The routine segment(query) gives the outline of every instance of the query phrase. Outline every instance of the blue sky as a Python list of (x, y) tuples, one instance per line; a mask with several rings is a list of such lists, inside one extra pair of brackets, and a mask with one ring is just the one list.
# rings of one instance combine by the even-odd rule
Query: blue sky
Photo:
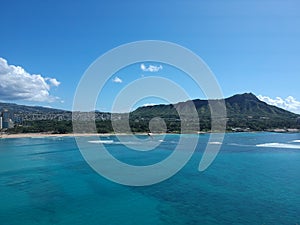
[[(296, 0), (292, 1), (241, 0), (179, 1), (175, 0), (153, 1), (95, 1), (88, 0), (82, 1), (44, 1), (34, 0), (21, 1), (1, 1), (0, 70), (0, 101), (13, 102), (31, 105), (40, 105), (66, 109), (71, 109), (74, 94), (80, 78), (91, 63), (107, 51), (120, 45), (139, 40), (160, 40), (173, 42), (188, 48), (201, 57), (213, 71), (221, 87), (225, 97), (238, 93), (252, 92), (268, 102), (300, 113), (300, 93), (299, 89), (300, 77), (300, 2)], [(110, 110), (112, 92), (116, 93), (132, 81), (143, 76), (159, 76), (166, 77), (180, 83), (190, 94), (192, 98), (204, 98), (202, 90), (196, 90), (191, 82), (180, 79), (180, 75), (167, 66), (157, 72), (143, 71), (138, 64), (120, 72), (112, 77), (107, 86), (107, 92), (100, 96), (98, 110)], [(141, 104), (159, 103), (157, 99), (149, 99), (141, 102)], [(151, 65), (159, 67), (161, 64), (145, 63), (147, 67)], [(120, 78), (119, 82), (112, 82), (116, 77)]]

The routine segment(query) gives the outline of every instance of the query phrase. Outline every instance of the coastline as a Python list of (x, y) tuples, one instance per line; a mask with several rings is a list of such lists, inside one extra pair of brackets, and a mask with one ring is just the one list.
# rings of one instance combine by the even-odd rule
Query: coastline
[[(16, 134), (0, 134), (0, 138), (26, 138), (49, 137), (72, 137), (97, 136), (108, 136), (115, 135), (112, 133), (104, 134), (86, 133), (80, 133), (76, 134), (72, 133), (62, 134), (56, 134), (38, 133), (20, 133)], [(123, 133), (122, 135), (124, 135)]]
[[(14, 134), (0, 133), (0, 139), (13, 138), (33, 138), (54, 137), (91, 137), (95, 136), (100, 137), (104, 137), (116, 135), (131, 135), (132, 133), (71, 133), (61, 134), (41, 133), (20, 133)], [(261, 132), (280, 133), (300, 133), (300, 131), (299, 130), (295, 131), (295, 130), (291, 131), (275, 130), (270, 130), (268, 131), (245, 131), (237, 132), (239, 131), (233, 132), (227, 131), (224, 133), (252, 133)], [(151, 133), (152, 136), (158, 135), (173, 134), (179, 134), (177, 133)], [(139, 133), (133, 133), (135, 135), (149, 135), (149, 133), (143, 132)], [(192, 134), (198, 134), (200, 135), (203, 134), (209, 134), (212, 132), (200, 132)]]
[[(3, 138), (3, 139), (10, 138), (34, 138), (53, 137), (93, 137), (91, 136), (105, 137), (115, 135), (129, 135), (131, 134), (123, 133), (117, 133), (119, 134), (113, 133), (73, 133), (59, 134), (41, 133), (18, 133), (16, 134), (0, 134), (0, 139)], [(148, 135), (148, 133), (135, 133), (135, 135)], [(156, 134), (151, 134), (154, 135), (158, 135)]]

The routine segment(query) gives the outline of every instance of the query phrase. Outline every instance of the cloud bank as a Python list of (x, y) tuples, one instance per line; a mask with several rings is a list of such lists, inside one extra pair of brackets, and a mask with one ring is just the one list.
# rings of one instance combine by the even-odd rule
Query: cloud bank
[(60, 98), (50, 95), (50, 91), (51, 87), (57, 87), (61, 83), (54, 78), (44, 77), (38, 74), (30, 74), (23, 69), (22, 67), (13, 65), (9, 65), (6, 60), (0, 57), (0, 100), (7, 100), (11, 101), (14, 100), (22, 100), (38, 102), (54, 102)]
[(284, 109), (295, 113), (300, 114), (300, 102), (295, 99), (294, 97), (290, 96), (284, 99), (280, 97), (275, 97), (277, 98), (273, 99), (267, 96), (258, 95), (257, 97), (262, 101), (263, 101), (271, 105), (273, 105)]
[(145, 72), (157, 72), (163, 69), (162, 65), (157, 66), (153, 65), (149, 65), (148, 67), (144, 64), (142, 63), (140, 66), (141, 70)]

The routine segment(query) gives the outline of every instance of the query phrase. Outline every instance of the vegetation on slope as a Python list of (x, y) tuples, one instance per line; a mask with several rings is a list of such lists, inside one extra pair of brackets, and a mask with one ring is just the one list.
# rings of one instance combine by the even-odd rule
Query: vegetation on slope
[[(277, 107), (269, 105), (259, 100), (256, 96), (251, 93), (236, 95), (225, 99), (227, 114), (227, 130), (247, 130), (260, 131), (279, 128), (283, 129), (290, 128), (300, 128), (300, 116)], [(141, 107), (129, 114), (129, 124), (133, 132), (150, 132), (149, 127), (149, 122), (154, 118), (158, 117), (164, 119), (167, 128), (167, 132), (178, 133), (181, 129), (181, 120), (175, 108), (179, 108), (183, 109), (187, 108), (191, 101), (174, 104), (176, 105), (158, 105)], [(8, 131), (18, 133), (42, 132), (61, 133), (68, 133), (72, 132), (72, 120), (44, 119), (46, 120), (39, 120), (29, 121), (31, 120), (22, 121), (22, 126), (16, 126)], [(197, 99), (192, 101), (199, 115), (200, 129), (192, 125), (191, 132), (202, 131), (209, 131), (211, 128), (211, 118), (208, 100), (201, 100)], [(69, 111), (43, 108), (44, 107), (31, 107), (21, 106), (14, 104), (8, 104), (10, 110), (16, 110), (21, 115), (36, 112), (49, 114), (54, 113), (69, 113)], [(96, 125), (98, 133), (108, 133), (113, 132), (109, 114), (98, 112), (99, 116), (96, 120)], [(0, 103), (0, 109), (5, 103)], [(122, 113), (117, 115), (122, 117)]]

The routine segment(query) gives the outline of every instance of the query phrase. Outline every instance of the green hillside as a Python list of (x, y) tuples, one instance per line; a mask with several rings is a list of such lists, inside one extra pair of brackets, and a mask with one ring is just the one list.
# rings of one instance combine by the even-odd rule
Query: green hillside
[[(293, 113), (261, 101), (253, 93), (240, 94), (224, 99), (226, 105), (227, 113), (226, 118), (228, 131), (261, 131), (279, 129), (300, 129), (300, 115)], [(194, 124), (192, 120), (189, 123), (191, 132), (204, 131), (209, 131), (211, 128), (211, 117), (209, 105), (207, 100), (196, 99), (189, 101), (175, 104), (147, 106), (148, 107), (141, 107), (130, 113), (130, 126), (133, 132), (150, 132), (149, 127), (149, 122), (156, 117), (163, 118), (167, 128), (167, 132), (180, 132), (181, 128), (181, 120), (176, 110), (176, 108), (185, 113), (187, 118), (189, 118), (189, 105), (193, 103), (198, 113), (200, 124), (200, 129)], [(15, 128), (11, 129), (10, 132), (48, 132), (61, 133), (72, 132), (72, 112), (68, 111), (48, 108), (43, 107), (27, 106), (8, 103), (0, 103), (0, 111), (4, 109), (8, 109), (15, 120), (16, 124)], [(96, 112), (96, 123), (98, 132), (102, 133), (113, 132), (111, 121), (111, 113)], [(113, 116), (121, 119), (126, 118), (125, 114), (113, 114)], [(220, 101), (218, 100), (210, 100), (213, 101)]]
[[(281, 129), (288, 128), (299, 128), (299, 115), (290, 112), (275, 106), (271, 106), (264, 102), (259, 100), (253, 93), (246, 93), (244, 94), (239, 94), (225, 99), (227, 114), (227, 129), (229, 130), (237, 128), (256, 130), (263, 130), (281, 128)], [(173, 105), (160, 105), (141, 107), (131, 113), (131, 119), (141, 119), (148, 120), (154, 117), (161, 117), (166, 119), (171, 124), (177, 123), (177, 127), (180, 126), (179, 117), (175, 108), (179, 107), (184, 108), (187, 102), (183, 102)], [(200, 121), (200, 130), (210, 130), (210, 112), (209, 105), (207, 100), (198, 100), (192, 100), (198, 113)]]

